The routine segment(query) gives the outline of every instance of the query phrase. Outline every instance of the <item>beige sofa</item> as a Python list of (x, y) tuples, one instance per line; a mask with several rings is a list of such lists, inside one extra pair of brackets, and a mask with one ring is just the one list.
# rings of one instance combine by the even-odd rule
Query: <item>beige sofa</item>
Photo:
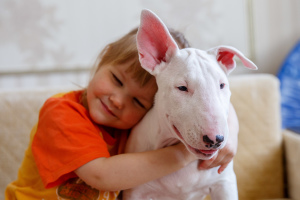
[[(274, 76), (261, 74), (262, 75), (245, 75), (234, 76), (230, 77), (230, 81), (232, 93), (231, 100), (237, 112), (240, 124), (239, 142), (238, 151), (234, 161), (234, 165), (238, 183), (239, 193), (240, 200), (279, 199), (289, 198), (295, 200), (300, 200), (300, 173), (297, 171), (300, 166), (300, 135), (289, 131), (282, 131), (280, 127), (281, 120), (280, 115), (280, 105), (279, 82)], [(54, 94), (63, 91), (67, 91), (72, 88), (40, 88), (42, 89), (28, 90), (0, 91), (0, 171), (1, 175), (0, 182), (0, 199), (4, 199), (3, 196), (6, 185), (10, 182), (16, 179), (18, 169), (28, 143), (30, 130), (36, 121), (39, 109), (45, 99)]]

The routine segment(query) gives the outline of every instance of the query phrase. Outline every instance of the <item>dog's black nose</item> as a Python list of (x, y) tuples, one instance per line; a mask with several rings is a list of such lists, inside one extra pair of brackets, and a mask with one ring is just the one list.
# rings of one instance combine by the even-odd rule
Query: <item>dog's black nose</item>
[(218, 135), (216, 137), (216, 142), (219, 143), (220, 143), (224, 141), (224, 136)]
[(207, 144), (214, 144), (214, 141), (213, 141), (206, 135), (203, 136), (203, 141)]
[(208, 136), (209, 135), (204, 135), (203, 138), (203, 142), (204, 142), (206, 147), (209, 148), (218, 148), (224, 140), (224, 136), (218, 135), (216, 136), (215, 141), (210, 139)]

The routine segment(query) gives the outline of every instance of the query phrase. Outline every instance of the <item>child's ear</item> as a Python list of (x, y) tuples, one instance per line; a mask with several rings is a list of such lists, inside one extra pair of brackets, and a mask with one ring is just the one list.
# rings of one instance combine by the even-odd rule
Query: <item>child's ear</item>
[(139, 29), (137, 35), (137, 46), (139, 54), (140, 64), (141, 62), (142, 67), (150, 73), (153, 74), (156, 67), (158, 65), (162, 62), (168, 62), (170, 57), (175, 54), (178, 49), (176, 42), (174, 41), (167, 28), (164, 24), (155, 14), (148, 10), (143, 10), (141, 14), (141, 21)]

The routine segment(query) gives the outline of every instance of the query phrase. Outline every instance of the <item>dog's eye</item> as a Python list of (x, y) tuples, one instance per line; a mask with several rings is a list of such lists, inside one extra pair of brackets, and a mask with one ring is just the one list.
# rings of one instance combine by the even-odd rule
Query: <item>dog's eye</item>
[(225, 86), (225, 84), (223, 83), (220, 84), (220, 89), (223, 89)]
[(185, 86), (178, 86), (180, 87), (176, 87), (181, 91), (183, 91), (187, 92), (188, 90), (189, 89)]

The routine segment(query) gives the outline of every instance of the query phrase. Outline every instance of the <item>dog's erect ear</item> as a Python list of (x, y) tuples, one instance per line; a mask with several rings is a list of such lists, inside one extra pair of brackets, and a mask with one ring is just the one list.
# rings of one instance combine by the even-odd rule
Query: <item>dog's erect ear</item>
[(242, 62), (244, 66), (248, 68), (253, 70), (257, 70), (257, 66), (251, 61), (246, 57), (238, 50), (233, 47), (227, 46), (218, 46), (218, 47), (208, 50), (209, 53), (213, 53), (216, 57), (217, 60), (220, 64), (223, 69), (227, 75), (235, 69), (236, 65), (236, 63), (234, 59), (232, 58), (236, 55)]
[(157, 65), (158, 65), (162, 62), (168, 62), (170, 58), (178, 49), (176, 42), (174, 41), (167, 28), (164, 24), (155, 14), (148, 10), (143, 10), (141, 14), (141, 20), (139, 29), (137, 35), (137, 46), (139, 54), (139, 57), (142, 67), (150, 73), (155, 75), (155, 70)]

